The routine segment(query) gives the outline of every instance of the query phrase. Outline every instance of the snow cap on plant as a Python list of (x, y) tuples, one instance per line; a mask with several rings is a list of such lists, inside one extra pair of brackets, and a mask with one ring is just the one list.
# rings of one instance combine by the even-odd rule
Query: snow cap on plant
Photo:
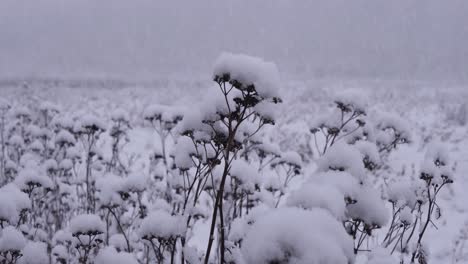
[(242, 54), (222, 53), (215, 62), (213, 77), (216, 82), (228, 82), (231, 84), (237, 89), (244, 91), (255, 91), (261, 98), (277, 98), (280, 83), (279, 74), (277, 67), (274, 63), (265, 61), (263, 59)]

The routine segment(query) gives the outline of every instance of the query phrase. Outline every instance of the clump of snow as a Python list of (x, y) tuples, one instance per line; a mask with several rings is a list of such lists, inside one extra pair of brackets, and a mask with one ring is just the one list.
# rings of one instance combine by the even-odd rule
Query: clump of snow
[(76, 216), (71, 220), (70, 224), (69, 229), (72, 234), (76, 236), (77, 235), (92, 235), (104, 233), (105, 229), (105, 226), (103, 222), (99, 216), (92, 214), (83, 214), (81, 215)]
[(59, 168), (63, 170), (68, 170), (73, 168), (73, 161), (69, 159), (64, 159), (62, 160), (61, 160), (59, 164)]
[(141, 192), (147, 189), (148, 185), (148, 177), (145, 175), (141, 173), (137, 174), (131, 174), (126, 178), (124, 180), (122, 186), (122, 190), (129, 192)]
[(352, 263), (354, 260), (353, 247), (353, 243), (351, 239), (346, 233), (341, 223), (323, 209), (316, 209), (308, 211), (296, 208), (283, 208), (274, 210), (260, 218), (255, 222), (249, 231), (243, 243), (242, 252), (247, 264), (289, 263), (304, 264), (319, 264), (323, 263), (334, 264)]
[(104, 122), (96, 117), (96, 116), (88, 114), (83, 116), (75, 123), (74, 130), (75, 132), (79, 132), (88, 133), (96, 131), (104, 131), (106, 130), (106, 126)]
[(322, 156), (318, 162), (318, 167), (319, 171), (344, 171), (348, 172), (359, 180), (363, 180), (365, 178), (366, 174), (364, 167), (362, 154), (354, 147), (350, 145), (343, 143), (336, 143)]
[(167, 211), (159, 210), (149, 214), (142, 222), (140, 228), (139, 232), (141, 237), (145, 237), (152, 238), (152, 237), (165, 238), (178, 237), (183, 235), (186, 229), (185, 225), (185, 221), (183, 217), (170, 215)]
[(25, 247), (26, 243), (26, 241), (22, 233), (13, 227), (11, 226), (7, 226), (1, 230), (0, 237), (0, 252), (15, 251), (20, 251)]
[(413, 215), (410, 208), (408, 207), (406, 207), (402, 209), (400, 213), (400, 221), (405, 225), (411, 225), (413, 222)]
[(254, 106), (254, 110), (257, 115), (265, 121), (269, 122), (274, 124), (275, 120), (277, 120), (279, 116), (279, 114), (276, 105), (270, 102), (262, 101), (256, 105)]
[[(66, 247), (62, 245), (58, 245), (54, 247), (53, 248), (51, 254), (57, 259), (59, 259), (66, 260), (69, 254), (68, 251)], [(56, 262), (60, 263), (59, 261)]]
[(268, 142), (262, 142), (256, 146), (256, 151), (257, 149), (258, 154), (261, 158), (265, 158), (268, 155), (272, 155), (278, 157), (280, 156), (281, 151), (278, 145)]
[(357, 179), (347, 172), (337, 171), (329, 171), (325, 172), (321, 172), (313, 174), (310, 180), (319, 184), (330, 185), (338, 189), (342, 193), (343, 193), (345, 197), (355, 197), (360, 190), (361, 187)]
[(382, 227), (388, 222), (389, 214), (387, 210), (379, 192), (375, 189), (367, 186), (363, 186), (361, 190), (357, 194), (355, 197), (356, 202), (347, 206), (347, 215), (353, 219), (361, 220), (369, 226), (373, 226)]
[(111, 206), (119, 205), (123, 202), (121, 196), (119, 192), (123, 190), (124, 178), (111, 174), (109, 174), (104, 176), (97, 179), (96, 183), (96, 187), (99, 191), (98, 195), (99, 203), (104, 206)]
[(274, 63), (264, 61), (263, 59), (242, 54), (222, 53), (215, 62), (214, 70), (213, 74), (215, 78), (229, 76), (229, 81), (236, 81), (242, 85), (241, 89), (245, 89), (247, 86), (254, 85), (258, 94), (264, 98), (268, 98), (277, 96), (277, 92), (279, 89), (280, 81), (278, 69)]
[(56, 232), (53, 237), (52, 240), (53, 245), (64, 245), (71, 244), (72, 240), (73, 242), (73, 237), (71, 233), (68, 231), (64, 230), (60, 230)]
[(359, 141), (354, 144), (354, 145), (359, 151), (362, 154), (364, 162), (366, 168), (371, 169), (372, 169), (382, 164), (381, 158), (376, 145), (374, 143), (367, 141)]
[(122, 109), (115, 109), (111, 114), (111, 120), (115, 122), (128, 122), (129, 120), (128, 114)]
[(294, 206), (310, 210), (316, 208), (321, 208), (331, 213), (336, 219), (343, 220), (345, 219), (346, 206), (345, 202), (345, 198), (344, 194), (335, 187), (331, 185), (319, 184), (309, 182), (304, 184), (297, 190), (291, 193), (288, 199), (286, 204), (289, 206)]
[(71, 131), (73, 129), (74, 125), (74, 121), (70, 118), (66, 116), (60, 115), (54, 117), (51, 123), (51, 125), (55, 127), (55, 129), (60, 130), (62, 129)]
[(194, 144), (190, 138), (188, 137), (183, 136), (183, 137), (178, 138), (177, 143), (174, 150), (175, 163), (178, 168), (182, 170), (187, 170), (194, 166), (194, 161), (193, 163), (192, 156), (197, 154), (196, 149)]
[(18, 175), (15, 179), (15, 184), (22, 190), (26, 190), (32, 187), (37, 187), (52, 188), (53, 184), (52, 180), (48, 177), (42, 173), (42, 171), (38, 168), (26, 168), (22, 170), (21, 170)]
[(234, 160), (231, 164), (231, 167), (229, 172), (232, 177), (236, 179), (240, 182), (244, 184), (253, 183), (256, 179), (258, 176), (258, 172), (256, 168), (254, 167), (249, 163), (242, 159), (236, 159), (238, 160)]
[(0, 188), (0, 221), (8, 221), (9, 223), (13, 223), (17, 221), (20, 213), (24, 210), (31, 209), (31, 202), (28, 196), (24, 192), (20, 191), (16, 185), (10, 183)]
[(124, 252), (117, 252), (117, 250), (113, 247), (108, 247), (101, 249), (95, 259), (94, 263), (97, 264), (138, 264), (138, 263), (132, 254)]
[(44, 150), (44, 145), (38, 140), (36, 140), (32, 142), (28, 147), (33, 151), (40, 152)]
[(24, 147), (24, 139), (19, 135), (12, 135), (8, 141), (9, 144), (17, 148), (20, 147)]
[(357, 94), (350, 91), (346, 91), (344, 92), (339, 93), (341, 94), (336, 95), (334, 100), (336, 104), (347, 109), (351, 112), (355, 111), (353, 112), (365, 113), (366, 105), (366, 103), (362, 96), (362, 95)]
[(56, 135), (55, 139), (55, 143), (59, 145), (74, 145), (76, 141), (74, 137), (69, 131), (65, 130), (62, 130)]
[(297, 152), (293, 151), (289, 151), (282, 153), (280, 159), (276, 162), (279, 163), (284, 163), (289, 165), (292, 166), (300, 168), (302, 165), (302, 159), (300, 155)]
[(407, 143), (412, 140), (412, 135), (410, 127), (408, 123), (400, 117), (396, 115), (388, 114), (380, 116), (376, 123), (376, 126), (378, 130), (376, 134), (376, 140), (379, 145), (385, 145)]
[(42, 242), (28, 242), (26, 246), (24, 248), (22, 252), (23, 256), (19, 259), (18, 264), (49, 264), (49, 257), (47, 253), (47, 244)]
[(425, 159), (428, 160), (433, 161), (433, 163), (439, 166), (445, 166), (450, 164), (450, 157), (449, 152), (446, 146), (443, 144), (439, 142), (434, 142), (429, 145), (425, 155)]
[(399, 181), (389, 182), (387, 189), (387, 199), (392, 202), (403, 206), (405, 205), (411, 207), (415, 206), (415, 205), (418, 200), (417, 192), (416, 190), (417, 186), (411, 181), (407, 180), (397, 180)]

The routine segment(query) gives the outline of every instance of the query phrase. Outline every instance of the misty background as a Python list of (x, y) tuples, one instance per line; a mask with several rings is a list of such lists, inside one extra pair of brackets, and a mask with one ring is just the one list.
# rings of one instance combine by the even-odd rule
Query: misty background
[(257, 56), (276, 62), (283, 74), (305, 78), (370, 78), (455, 81), (464, 82), (468, 80), (468, 0), (234, 0), (230, 1), (210, 0), (182, 1), (138, 0), (0, 0), (0, 79), (17, 78), (82, 78), (87, 77), (125, 79), (149, 79), (167, 75), (210, 75), (212, 63), (221, 51), (241, 52)]

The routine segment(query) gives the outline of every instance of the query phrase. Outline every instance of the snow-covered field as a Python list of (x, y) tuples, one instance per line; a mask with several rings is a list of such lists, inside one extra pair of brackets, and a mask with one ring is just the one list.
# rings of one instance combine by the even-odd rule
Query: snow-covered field
[[(88, 80), (35, 80), (2, 82), (0, 90), (1, 169), (0, 173), (0, 260), (6, 263), (220, 263), (288, 263), (320, 264), (361, 263), (375, 264), (392, 263), (437, 263), (468, 263), (468, 173), (468, 87), (449, 83), (373, 80), (302, 80), (284, 76), (279, 81), (274, 65), (246, 56), (226, 55), (218, 60), (214, 72), (218, 78), (216, 83), (209, 76), (173, 76), (146, 83)], [(210, 255), (206, 247), (212, 243)]]

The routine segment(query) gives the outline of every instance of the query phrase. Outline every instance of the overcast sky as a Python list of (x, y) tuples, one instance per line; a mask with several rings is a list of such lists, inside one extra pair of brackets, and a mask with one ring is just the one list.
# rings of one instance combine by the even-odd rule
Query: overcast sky
[(148, 78), (163, 74), (209, 73), (211, 65), (220, 51), (242, 52), (263, 57), (275, 61), (283, 72), (305, 76), (409, 78), (468, 79), (468, 0), (231, 0), (170, 0), (0, 0), (0, 77), (63, 76), (111, 76), (115, 78)]

